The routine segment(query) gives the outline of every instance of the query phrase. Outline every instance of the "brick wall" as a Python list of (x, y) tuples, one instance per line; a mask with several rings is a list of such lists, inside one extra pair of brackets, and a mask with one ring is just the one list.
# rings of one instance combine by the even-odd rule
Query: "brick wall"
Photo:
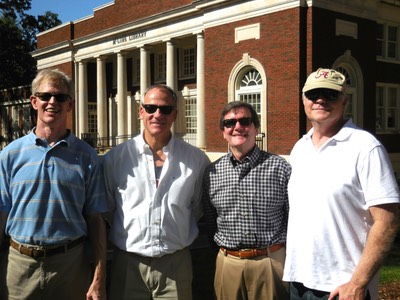
[(120, 25), (139, 20), (150, 16), (157, 15), (182, 7), (186, 6), (192, 3), (192, 0), (162, 0), (152, 1), (150, 6), (148, 1), (136, 0), (115, 0), (115, 3), (112, 5), (96, 11), (93, 18), (82, 21), (75, 24), (74, 33), (75, 38), (79, 38), (94, 33)]
[[(300, 94), (298, 81), (299, 77), (299, 19), (300, 9), (294, 9), (207, 29), (205, 33), (205, 83), (206, 108), (207, 151), (227, 151), (226, 143), (223, 139), (218, 124), (220, 112), (227, 101), (228, 93), (227, 89), (229, 76), (236, 63), (242, 59), (243, 54), (247, 53), (262, 64), (267, 77), (267, 122), (268, 150), (281, 154), (288, 154), (298, 137), (299, 115), (299, 106)], [(234, 28), (260, 22), (260, 40), (247, 40), (234, 44)]]
[(69, 23), (68, 24), (62, 25), (55, 29), (47, 31), (45, 34), (37, 36), (37, 49), (39, 49), (54, 45), (63, 42), (71, 40), (73, 36), (73, 25)]

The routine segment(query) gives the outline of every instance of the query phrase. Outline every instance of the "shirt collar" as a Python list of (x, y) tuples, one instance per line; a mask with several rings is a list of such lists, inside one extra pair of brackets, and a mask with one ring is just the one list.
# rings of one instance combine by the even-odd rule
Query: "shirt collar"
[[(150, 149), (149, 145), (145, 142), (144, 135), (144, 131), (141, 132), (140, 137), (137, 141), (137, 143), (140, 154), (142, 154), (149, 150), (151, 150)], [(167, 156), (169, 152), (171, 152), (174, 147), (176, 142), (175, 141), (176, 139), (173, 133), (172, 132), (171, 138), (166, 146), (163, 147), (163, 151)]]
[[(30, 138), (35, 145), (46, 147), (48, 146), (47, 140), (45, 139), (40, 139), (40, 138), (36, 136), (35, 131), (36, 127), (34, 127), (29, 134)], [(57, 142), (55, 146), (59, 144), (63, 144), (67, 146), (68, 147), (70, 147), (75, 139), (75, 137), (68, 128), (68, 133), (66, 137)]]
[(237, 160), (233, 155), (231, 151), (228, 153), (228, 157), (233, 165), (236, 166), (243, 163), (250, 163), (251, 167), (252, 167), (256, 166), (260, 156), (260, 150), (258, 146), (256, 144), (253, 149), (248, 153), (246, 155), (242, 161)]
[[(332, 138), (332, 140), (339, 141), (343, 141), (348, 139), (357, 127), (356, 126), (352, 121), (352, 119), (350, 119), (346, 121), (346, 122), (336, 135), (335, 134)], [(308, 140), (311, 139), (314, 129), (315, 128), (311, 128), (304, 136), (304, 138)]]

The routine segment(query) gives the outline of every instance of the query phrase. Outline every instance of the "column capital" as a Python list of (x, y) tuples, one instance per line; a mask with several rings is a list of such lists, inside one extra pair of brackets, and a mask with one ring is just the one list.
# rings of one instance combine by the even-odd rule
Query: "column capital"
[(163, 39), (162, 41), (168, 44), (176, 45), (176, 44), (180, 41), (174, 38), (166, 38), (168, 39)]
[(125, 56), (129, 53), (129, 51), (123, 49), (113, 52), (118, 55)]
[(108, 56), (109, 55), (102, 54), (100, 55), (96, 55), (93, 57), (97, 60), (103, 60), (107, 58)]
[(86, 59), (75, 59), (75, 61), (73, 62), (80, 64), (85, 64), (90, 60)]
[(198, 30), (200, 31), (195, 31), (194, 30), (193, 35), (200, 36), (204, 36), (204, 31), (202, 30)]
[(141, 45), (139, 45), (140, 51), (150, 51), (153, 47), (149, 45), (143, 44)]

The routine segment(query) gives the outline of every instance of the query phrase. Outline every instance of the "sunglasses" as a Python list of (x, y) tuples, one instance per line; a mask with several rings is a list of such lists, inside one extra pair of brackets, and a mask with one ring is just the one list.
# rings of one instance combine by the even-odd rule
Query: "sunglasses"
[(305, 91), (305, 95), (309, 100), (314, 101), (315, 101), (321, 98), (320, 96), (329, 101), (336, 101), (338, 97), (341, 92), (335, 90), (329, 89), (319, 88), (321, 89), (313, 89), (306, 92)]
[(174, 110), (174, 106), (160, 106), (148, 104), (142, 104), (142, 106), (148, 114), (154, 114), (159, 108), (160, 113), (164, 115), (169, 115)]
[(66, 94), (55, 94), (44, 92), (36, 92), (35, 95), (37, 97), (42, 101), (48, 101), (53, 97), (55, 98), (57, 102), (64, 102), (71, 98), (70, 95)]
[(223, 126), (227, 128), (231, 128), (235, 126), (237, 123), (238, 121), (241, 126), (248, 126), (252, 124), (252, 118), (250, 117), (243, 117), (245, 118), (233, 119), (227, 119), (223, 120)]

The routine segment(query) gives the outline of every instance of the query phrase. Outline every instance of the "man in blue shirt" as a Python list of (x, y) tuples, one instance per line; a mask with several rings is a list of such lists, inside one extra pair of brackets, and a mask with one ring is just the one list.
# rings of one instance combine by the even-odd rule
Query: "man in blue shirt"
[[(105, 281), (106, 243), (105, 224), (102, 214), (108, 210), (105, 199), (103, 178), (96, 151), (86, 143), (75, 137), (67, 127), (67, 113), (73, 109), (74, 86), (72, 80), (62, 72), (55, 70), (44, 70), (39, 72), (32, 84), (31, 104), (38, 114), (37, 125), (29, 134), (13, 142), (3, 149), (0, 158), (0, 244), (3, 240), (4, 234), (10, 237), (10, 246), (7, 256), (7, 262), (0, 276), (0, 286), (1, 296), (6, 299), (105, 299)], [(92, 283), (89, 260), (84, 247), (86, 238), (88, 238), (94, 255), (94, 273)]]

